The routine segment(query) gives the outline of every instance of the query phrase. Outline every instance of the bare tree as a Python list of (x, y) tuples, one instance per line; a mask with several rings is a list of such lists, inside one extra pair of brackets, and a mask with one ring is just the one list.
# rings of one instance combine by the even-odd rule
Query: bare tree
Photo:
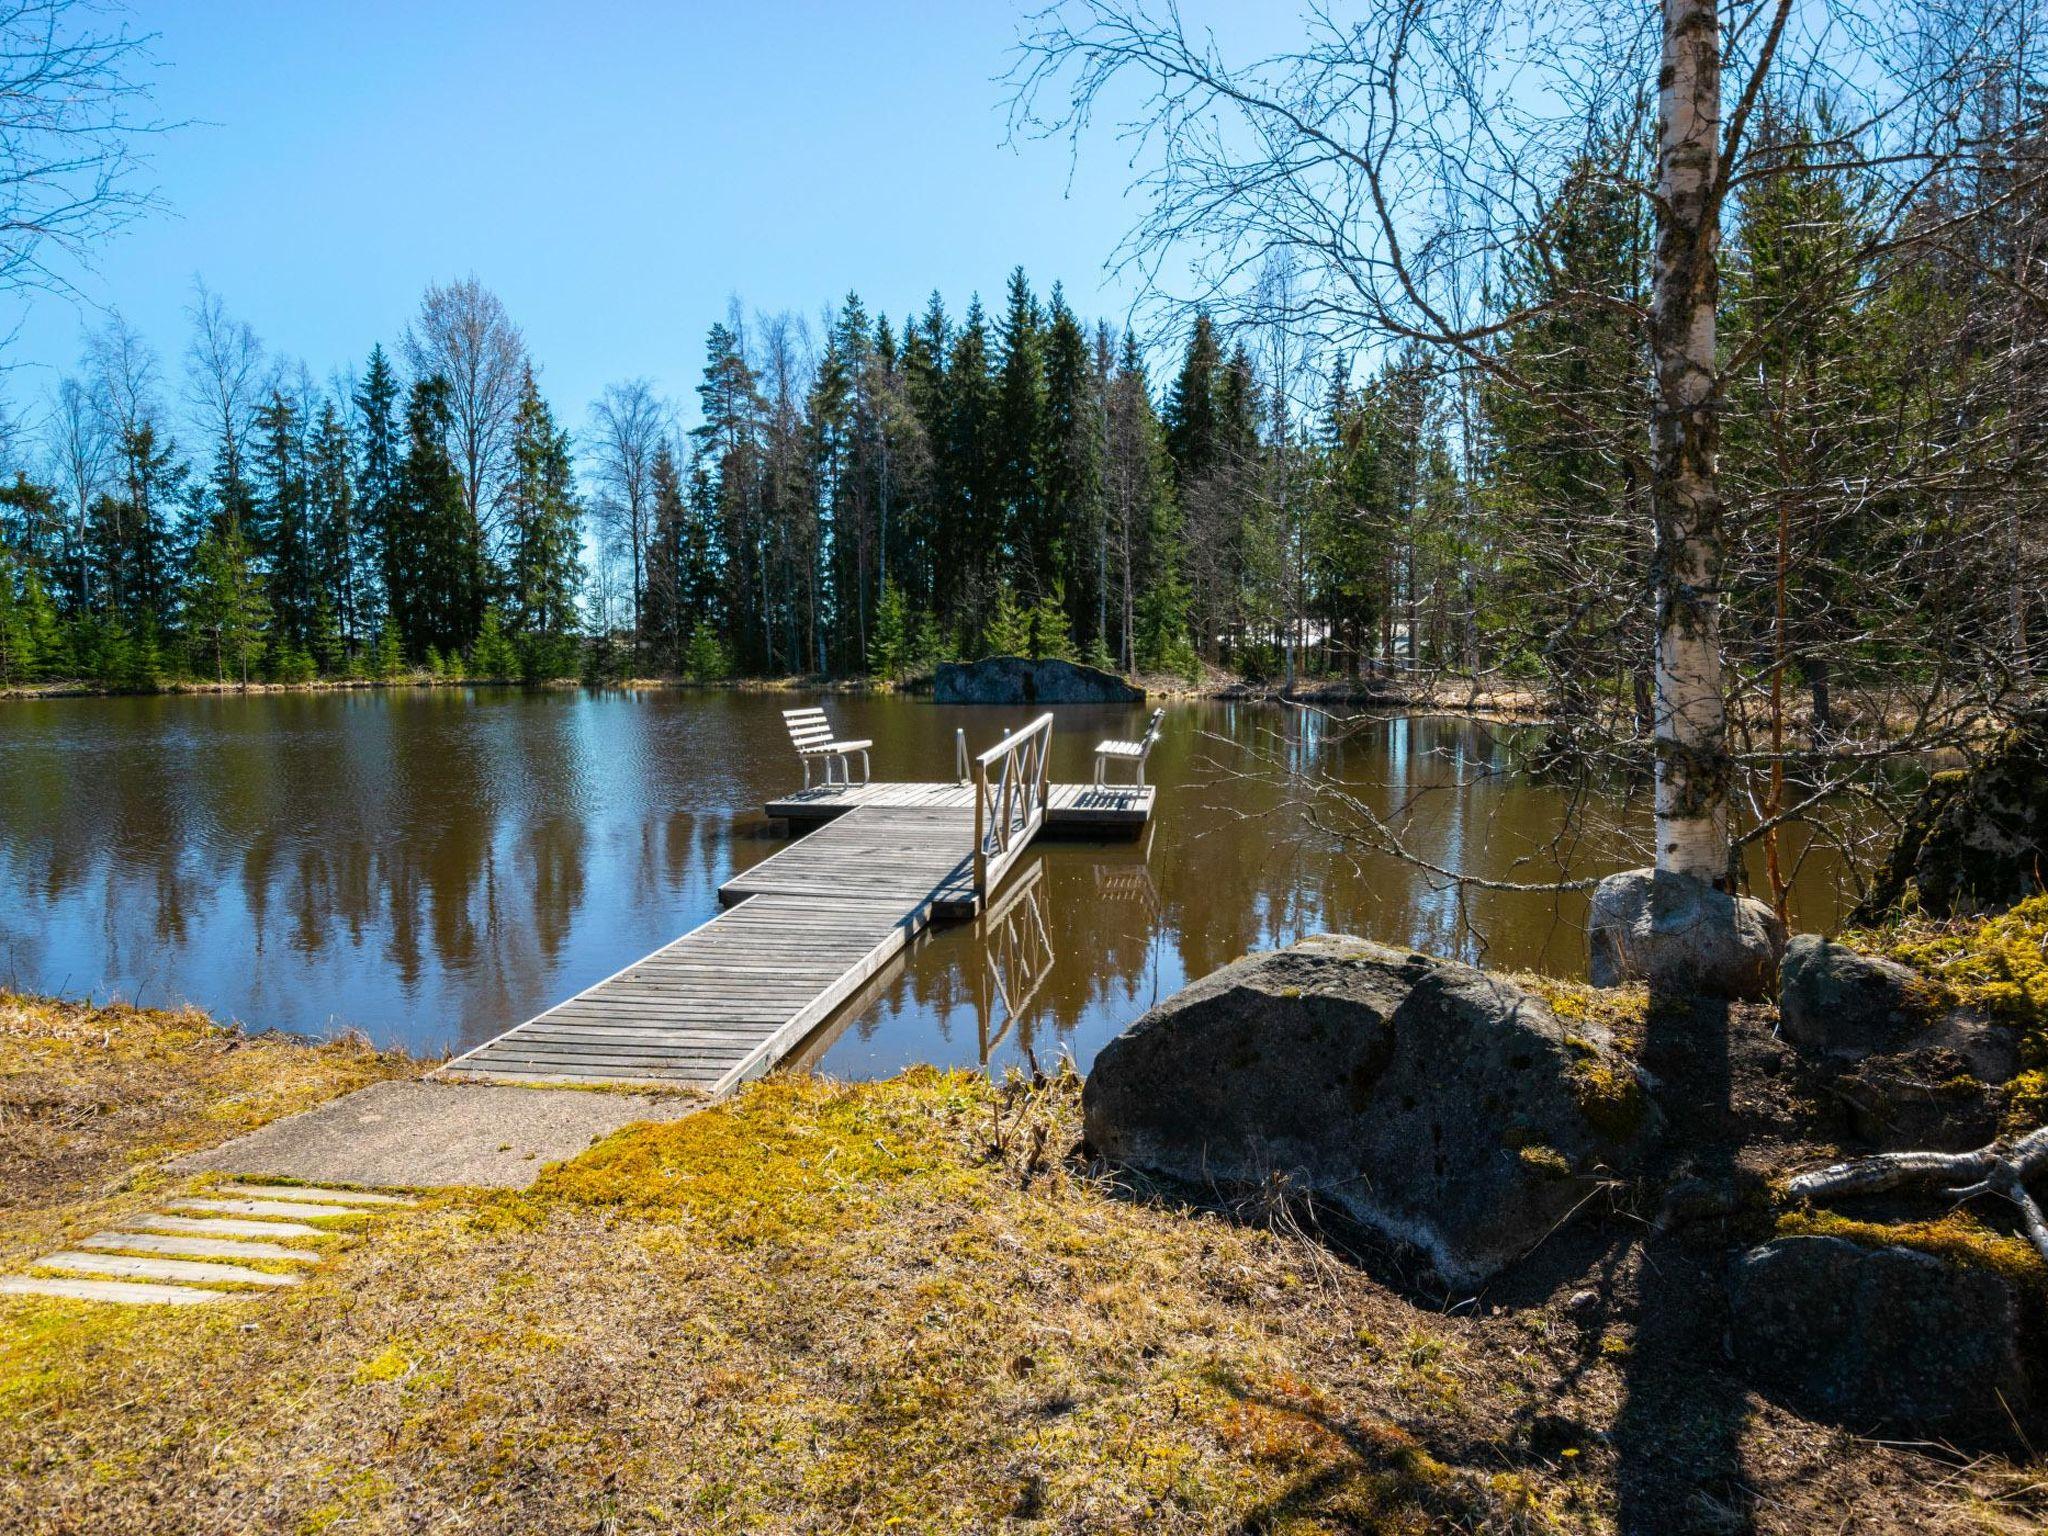
[(274, 383), (261, 342), (249, 323), (230, 317), (220, 297), (201, 280), (195, 279), (193, 301), (186, 311), (192, 330), (185, 357), (186, 400), (201, 428), (214, 443), (222, 490), (231, 497), (244, 481), (244, 451), (254, 414)]
[(150, 65), (152, 36), (105, 24), (105, 8), (72, 0), (8, 0), (0, 5), (0, 219), (0, 291), (68, 289), (58, 260), (88, 266), (96, 246), (120, 227), (160, 205), (143, 181), (142, 141), (169, 126), (150, 115), (150, 95), (140, 76)]
[(417, 377), (441, 376), (449, 383), (452, 420), (451, 450), (462, 473), (464, 498), (489, 547), (501, 536), (501, 500), (508, 473), (513, 421), (529, 360), (524, 338), (497, 296), (472, 274), (446, 284), (430, 284), (422, 295), (419, 313), (405, 334), (404, 349), (409, 365)]
[(608, 386), (592, 409), (592, 447), (600, 493), (597, 504), (598, 520), (610, 543), (625, 553), (629, 570), (634, 656), (639, 657), (646, 560), (655, 508), (653, 466), (668, 432), (670, 413), (643, 377)]
[(46, 419), (47, 451), (72, 502), (71, 554), (76, 566), (69, 576), (74, 597), (80, 604), (91, 604), (92, 594), (88, 516), (93, 497), (104, 482), (112, 446), (104, 402), (97, 397), (91, 379), (68, 375), (59, 382)]
[(155, 352), (144, 337), (116, 310), (99, 329), (86, 335), (83, 363), (89, 380), (88, 398), (103, 415), (103, 423), (115, 437), (155, 418), (158, 407), (157, 393), (161, 384), (161, 371)]

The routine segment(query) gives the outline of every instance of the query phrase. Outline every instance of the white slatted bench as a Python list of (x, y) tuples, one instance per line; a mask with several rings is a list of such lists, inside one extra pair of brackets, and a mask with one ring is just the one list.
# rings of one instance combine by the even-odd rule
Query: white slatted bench
[(1137, 788), (1144, 788), (1145, 763), (1162, 730), (1164, 708), (1152, 712), (1146, 731), (1139, 741), (1103, 740), (1098, 742), (1094, 750), (1096, 787), (1106, 787), (1108, 766), (1113, 763), (1126, 763), (1133, 767), (1135, 775), (1134, 783)]
[(862, 759), (863, 771), (861, 783), (866, 784), (871, 778), (868, 753), (873, 744), (871, 740), (836, 740), (823, 709), (812, 708), (783, 711), (786, 724), (803, 765), (805, 788), (811, 784), (810, 766), (813, 759), (823, 758), (826, 784), (834, 783), (832, 764), (836, 759), (840, 765), (839, 783), (851, 784), (851, 755), (858, 751)]

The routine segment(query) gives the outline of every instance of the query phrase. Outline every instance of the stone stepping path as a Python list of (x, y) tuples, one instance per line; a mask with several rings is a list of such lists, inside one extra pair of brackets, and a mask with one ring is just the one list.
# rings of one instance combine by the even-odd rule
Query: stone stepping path
[(413, 1204), (408, 1198), (357, 1190), (297, 1185), (267, 1185), (245, 1181), (217, 1187), (206, 1195), (169, 1200), (166, 1211), (220, 1212), (216, 1215), (143, 1214), (35, 1261), (30, 1274), (0, 1277), (0, 1294), (138, 1305), (193, 1305), (248, 1297), (253, 1291), (218, 1288), (228, 1286), (271, 1290), (300, 1284), (301, 1274), (250, 1267), (253, 1262), (316, 1264), (326, 1255), (320, 1247), (289, 1246), (287, 1241), (332, 1240), (340, 1230), (308, 1223), (342, 1217), (360, 1217)]

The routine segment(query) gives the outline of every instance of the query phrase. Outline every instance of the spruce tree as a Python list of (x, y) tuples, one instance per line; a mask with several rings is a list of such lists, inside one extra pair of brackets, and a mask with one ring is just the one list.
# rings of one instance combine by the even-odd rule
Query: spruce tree
[(1093, 642), (1100, 646), (1100, 557), (1104, 514), (1102, 468), (1105, 405), (1099, 376), (1086, 335), (1057, 285), (1053, 291), (1045, 347), (1046, 392), (1039, 478), (1040, 521), (1028, 567), (1035, 573), (1042, 593), (1057, 585), (1076, 601), (1069, 614), (1080, 617)]
[(1031, 649), (1031, 629), (1029, 615), (1018, 606), (1013, 588), (1006, 582), (1000, 582), (983, 631), (982, 652), (983, 656), (1028, 656)]
[(884, 585), (878, 604), (866, 662), (871, 674), (890, 681), (899, 681), (908, 670), (911, 659), (911, 637), (908, 609), (900, 589), (891, 583)]
[(331, 671), (346, 670), (357, 662), (368, 638), (374, 614), (372, 570), (376, 553), (365, 529), (356, 494), (352, 436), (342, 412), (332, 400), (324, 400), (307, 449), (307, 494), (317, 587), (327, 612), (319, 627), (331, 628), (338, 643), (322, 666)]
[(216, 680), (224, 681), (231, 675), (246, 685), (253, 662), (261, 650), (270, 612), (261, 581), (254, 571), (240, 528), (224, 525), (207, 531), (196, 547), (187, 579), (182, 608), (187, 635), (197, 650), (210, 659)]
[(576, 600), (584, 578), (581, 550), (581, 511), (575, 492), (568, 432), (558, 428), (529, 367), (524, 376), (514, 419), (508, 501), (507, 584), (510, 627), (525, 645), (529, 676), (538, 670), (551, 677), (570, 660), (577, 621)]
[(271, 637), (281, 653), (308, 653), (311, 647), (321, 584), (310, 514), (301, 415), (296, 403), (275, 389), (255, 414), (258, 433), (256, 501), (261, 513), (255, 526), (262, 531), (251, 540), (254, 553), (268, 568), (270, 605), (275, 619)]
[(520, 658), (511, 640), (506, 633), (498, 610), (494, 606), (485, 612), (469, 657), (467, 671), (470, 677), (503, 682), (514, 677), (520, 672)]
[(398, 412), (400, 383), (381, 345), (373, 346), (363, 378), (353, 398), (356, 415), (355, 437), (360, 455), (356, 478), (356, 498), (378, 590), (365, 595), (365, 623), (377, 623), (381, 639), (386, 624), (395, 624), (398, 635), (408, 634), (417, 621), (408, 609), (417, 553), (397, 498), (403, 446)]
[(452, 417), (447, 381), (432, 377), (417, 381), (409, 392), (406, 415), (406, 450), (398, 472), (397, 521), (418, 552), (416, 584), (407, 608), (412, 627), (405, 637), (406, 648), (414, 655), (458, 655), (474, 640), (483, 616), (485, 577), (481, 535), (462, 490), (461, 477), (446, 446)]
[(997, 500), (999, 524), (993, 528), (998, 547), (1015, 562), (1015, 576), (1036, 591), (1054, 578), (1056, 531), (1047, 524), (1040, 483), (1045, 391), (1041, 315), (1021, 266), (1010, 274), (1005, 310), (998, 340), (999, 356), (987, 467), (990, 488)]

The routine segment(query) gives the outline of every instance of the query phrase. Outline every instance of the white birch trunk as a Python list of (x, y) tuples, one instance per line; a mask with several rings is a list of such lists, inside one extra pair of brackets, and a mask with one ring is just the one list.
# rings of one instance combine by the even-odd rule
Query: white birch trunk
[(1716, 188), (1721, 88), (1719, 21), (1715, 0), (1665, 0), (1659, 124), (1659, 199), (1651, 335), (1656, 390), (1652, 413), (1658, 642), (1656, 668), (1656, 866), (1725, 886), (1729, 871), (1728, 806), (1731, 782), (1719, 637), (1719, 590), (1724, 559), (1721, 505), (1716, 482), (1717, 388), (1715, 345), (1719, 212)]

